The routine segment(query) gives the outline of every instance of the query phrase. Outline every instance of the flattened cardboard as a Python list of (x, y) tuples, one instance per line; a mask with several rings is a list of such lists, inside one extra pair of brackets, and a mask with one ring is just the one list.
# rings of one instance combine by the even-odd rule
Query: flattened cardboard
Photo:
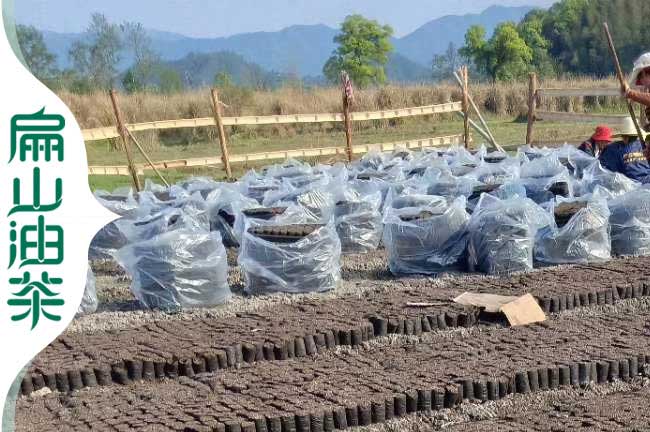
[(501, 311), (506, 317), (512, 326), (520, 326), (545, 321), (547, 317), (535, 299), (531, 294), (528, 294), (519, 298), (514, 301), (502, 306)]
[(511, 326), (520, 326), (545, 321), (547, 317), (535, 299), (530, 293), (520, 297), (502, 296), (490, 294), (471, 293), (467, 292), (454, 299), (455, 302), (465, 306), (469, 306), (478, 307), (489, 313), (503, 313)]
[(455, 302), (465, 306), (479, 307), (490, 313), (500, 313), (502, 306), (518, 299), (518, 297), (494, 295), (495, 294), (487, 294), (466, 292), (454, 299)]

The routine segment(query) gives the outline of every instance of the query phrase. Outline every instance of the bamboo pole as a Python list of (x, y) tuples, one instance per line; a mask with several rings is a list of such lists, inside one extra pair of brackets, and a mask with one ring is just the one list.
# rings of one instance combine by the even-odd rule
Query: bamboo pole
[(215, 121), (217, 127), (219, 138), (222, 156), (222, 161), (226, 171), (227, 178), (232, 180), (232, 172), (229, 159), (226, 136), (223, 123), (219, 98), (217, 89), (211, 89), (211, 96)]
[[(344, 122), (346, 138), (346, 149), (349, 163), (353, 160), (352, 128), (352, 123), (350, 113), (350, 108), (351, 102), (350, 98), (351, 84), (349, 81), (349, 77), (346, 72), (341, 72), (342, 94), (342, 98)], [(347, 86), (350, 86), (350, 90), (348, 90)]]
[[(626, 83), (615, 46), (607, 23), (603, 24), (612, 58), (614, 62), (617, 75), (622, 89), (626, 89)], [(645, 147), (645, 138), (630, 100), (626, 96), (626, 100), (629, 113), (633, 121), (641, 145)]]
[(157, 169), (153, 161), (149, 157), (143, 148), (132, 133), (126, 128), (127, 133), (142, 155), (150, 166), (158, 176), (163, 183), (164, 183), (166, 187), (170, 187), (170, 185), (163, 176), (161, 172)]
[[(476, 122), (469, 118), (469, 122), (470, 126), (474, 128), (482, 137), (488, 141), (490, 141), (490, 137), (486, 130), (485, 130), (479, 126)], [(463, 119), (465, 119), (465, 116), (463, 112), (456, 112), (458, 116), (459, 116)]]
[[(477, 106), (471, 94), (468, 94), (469, 102), (480, 121), (483, 127), (482, 132), (477, 129), (478, 132), (489, 142), (491, 142), (495, 149), (498, 151), (504, 152), (504, 149), (498, 144), (491, 131), (488, 125)], [(453, 72), (454, 76), (458, 84), (462, 89), (463, 83), (460, 77), (456, 71)], [(470, 120), (470, 124), (472, 123)]]
[(530, 73), (529, 78), (528, 110), (526, 144), (531, 145), (533, 141), (533, 132), (535, 119), (536, 115), (537, 101), (537, 92), (538, 88), (537, 77), (536, 73)]
[(110, 92), (110, 96), (117, 124), (117, 128), (121, 138), (127, 159), (128, 166), (136, 192), (140, 192), (142, 190), (137, 170), (134, 163), (128, 139), (128, 130), (125, 125), (117, 100), (117, 96), (116, 92), (113, 88)]
[(462, 88), (463, 92), (462, 99), (462, 109), (464, 117), (464, 144), (466, 149), (470, 149), (471, 142), (469, 116), (469, 91), (468, 70), (467, 66), (461, 67), (461, 73), (463, 84)]

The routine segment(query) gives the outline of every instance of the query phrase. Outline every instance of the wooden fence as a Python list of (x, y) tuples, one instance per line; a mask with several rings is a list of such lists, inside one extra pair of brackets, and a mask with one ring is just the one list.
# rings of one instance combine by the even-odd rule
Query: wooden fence
[(537, 74), (531, 73), (529, 79), (528, 110), (528, 119), (526, 140), (526, 144), (532, 144), (534, 140), (534, 126), (535, 122), (541, 120), (563, 122), (592, 122), (603, 123), (614, 126), (618, 125), (628, 116), (622, 115), (579, 113), (537, 110), (541, 97), (620, 97), (620, 89), (614, 88), (580, 89), (538, 88)]
[[(390, 119), (450, 113), (457, 113), (466, 119), (466, 131), (469, 118), (469, 106), (466, 100), (440, 104), (378, 111), (354, 112), (344, 109), (342, 113), (327, 113), (230, 117), (222, 116), (221, 104), (216, 90), (212, 90), (213, 117), (157, 121), (129, 124), (123, 122), (116, 93), (112, 90), (111, 98), (117, 124), (113, 126), (83, 130), (83, 137), (86, 142), (110, 139), (121, 138), (124, 146), (127, 165), (121, 166), (89, 166), (89, 175), (130, 175), (137, 190), (141, 190), (138, 176), (146, 169), (152, 169), (166, 182), (159, 170), (187, 167), (212, 166), (223, 166), (228, 177), (232, 177), (230, 164), (278, 160), (290, 158), (329, 156), (346, 154), (350, 161), (354, 155), (362, 154), (374, 149), (388, 151), (398, 148), (420, 149), (422, 148), (463, 144), (468, 148), (472, 140), (469, 133), (396, 142), (364, 145), (352, 145), (351, 127), (346, 127), (346, 147), (309, 148), (234, 155), (229, 155), (224, 126), (246, 125), (250, 126), (304, 123), (345, 122), (347, 126), (353, 122)], [(134, 137), (134, 132), (199, 127), (218, 127), (221, 156), (152, 162)], [(147, 164), (135, 164), (131, 155), (130, 142), (132, 142), (147, 160)], [(343, 93), (344, 105), (349, 107), (351, 103), (345, 90)], [(463, 94), (468, 94), (468, 86), (464, 85)]]

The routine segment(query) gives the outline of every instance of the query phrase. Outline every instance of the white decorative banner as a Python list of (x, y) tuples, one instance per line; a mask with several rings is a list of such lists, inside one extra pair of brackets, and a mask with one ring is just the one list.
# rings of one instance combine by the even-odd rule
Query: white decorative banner
[(0, 356), (0, 407), (5, 416), (12, 416), (16, 389), (8, 391), (20, 372), (39, 352), (64, 331), (76, 314), (86, 283), (88, 247), (91, 239), (98, 230), (115, 217), (95, 200), (88, 186), (86, 152), (80, 129), (69, 109), (19, 62), (7, 40), (4, 24), (0, 19), (0, 57), (3, 69), (0, 85), (0, 202), (0, 314), (0, 332), (3, 352)]

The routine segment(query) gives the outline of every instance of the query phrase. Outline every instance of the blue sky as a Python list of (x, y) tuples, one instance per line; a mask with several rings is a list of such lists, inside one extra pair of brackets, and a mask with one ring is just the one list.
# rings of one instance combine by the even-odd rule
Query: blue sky
[(396, 36), (404, 36), (426, 22), (444, 15), (480, 12), (491, 5), (521, 6), (525, 5), (549, 7), (555, 0), (508, 0), (504, 1), (486, 0), (14, 0), (17, 23), (32, 24), (41, 29), (62, 32), (78, 32), (83, 30), (93, 12), (102, 12), (113, 22), (134, 21), (141, 22), (148, 28), (178, 33), (198, 37), (215, 37), (255, 31), (275, 31), (294, 24), (324, 24), (335, 27), (350, 13), (359, 13), (393, 26)]

